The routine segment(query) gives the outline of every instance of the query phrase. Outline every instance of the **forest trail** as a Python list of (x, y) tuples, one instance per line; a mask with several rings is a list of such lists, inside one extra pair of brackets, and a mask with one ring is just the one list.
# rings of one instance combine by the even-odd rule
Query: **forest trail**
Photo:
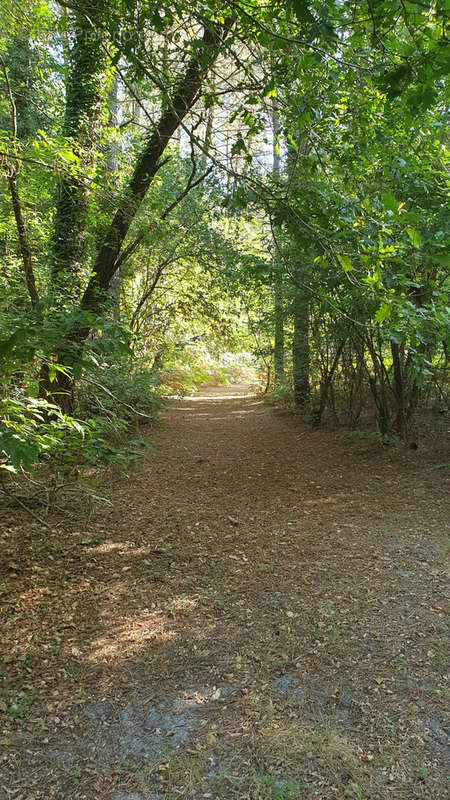
[(171, 401), (160, 426), (152, 431), (153, 450), (127, 473), (110, 470), (101, 491), (112, 505), (98, 504), (88, 522), (55, 515), (50, 532), (16, 510), (14, 523), (4, 515), (9, 574), (1, 621), (4, 638), (2, 716), (6, 726), (1, 741), (0, 798), (128, 800), (318, 798), (441, 798), (445, 789), (445, 529), (448, 510), (439, 441), (411, 454), (385, 452), (375, 441), (338, 432), (309, 429), (291, 415), (277, 412), (243, 386), (208, 389), (196, 396)]

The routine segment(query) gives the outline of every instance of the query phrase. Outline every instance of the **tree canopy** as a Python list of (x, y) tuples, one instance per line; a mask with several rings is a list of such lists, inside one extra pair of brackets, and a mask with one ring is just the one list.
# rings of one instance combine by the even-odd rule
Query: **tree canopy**
[(316, 425), (327, 415), (356, 427), (370, 410), (383, 440), (416, 441), (421, 406), (447, 407), (445, 378), (448, 361), (448, 187), (445, 96), (448, 60), (446, 3), (375, 0), (342, 3), (337, 0), (201, 3), (105, 0), (48, 3), (35, 0), (3, 1), (0, 41), (1, 293), (1, 466), (7, 470), (28, 469), (47, 453), (78, 449), (82, 436), (94, 454), (96, 439), (128, 425), (134, 414), (153, 416), (162, 386), (170, 391), (206, 377), (214, 361), (217, 377), (226, 361), (254, 363), (275, 398), (291, 397), (296, 408)]

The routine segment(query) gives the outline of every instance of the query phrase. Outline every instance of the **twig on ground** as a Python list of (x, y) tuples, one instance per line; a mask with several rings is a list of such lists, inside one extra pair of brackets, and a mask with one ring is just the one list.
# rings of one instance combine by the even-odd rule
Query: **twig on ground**
[(19, 498), (7, 490), (4, 484), (3, 479), (1, 479), (2, 486), (1, 486), (0, 490), (7, 496), (29, 513), (33, 518), (46, 528), (51, 529), (50, 525), (36, 514)]

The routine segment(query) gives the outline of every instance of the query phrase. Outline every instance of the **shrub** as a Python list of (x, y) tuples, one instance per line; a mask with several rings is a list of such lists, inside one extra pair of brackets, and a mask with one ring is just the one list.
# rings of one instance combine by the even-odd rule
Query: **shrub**
[(21, 469), (32, 471), (36, 464), (52, 458), (61, 463), (86, 463), (98, 465), (127, 461), (138, 456), (141, 446), (149, 443), (143, 438), (129, 440), (124, 435), (133, 423), (148, 423), (157, 416), (163, 402), (156, 387), (157, 379), (155, 373), (148, 370), (130, 369), (127, 364), (103, 369), (101, 375), (90, 373), (81, 381), (77, 391), (76, 417), (67, 416), (55, 405), (43, 399), (18, 394), (14, 398), (0, 399), (0, 469), (14, 473)]

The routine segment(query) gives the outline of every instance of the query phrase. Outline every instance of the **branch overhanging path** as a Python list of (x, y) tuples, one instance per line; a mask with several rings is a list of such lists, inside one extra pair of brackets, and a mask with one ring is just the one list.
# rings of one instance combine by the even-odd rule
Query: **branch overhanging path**
[(231, 19), (222, 25), (212, 24), (205, 26), (200, 54), (193, 57), (170, 102), (168, 108), (163, 114), (154, 132), (150, 137), (137, 162), (123, 200), (115, 214), (105, 238), (99, 250), (93, 269), (93, 273), (82, 299), (82, 307), (86, 310), (96, 310), (101, 303), (115, 271), (121, 248), (134, 218), (152, 182), (153, 178), (160, 166), (160, 160), (173, 135), (196, 101), (201, 89), (203, 77), (219, 52), (225, 38), (233, 23)]

